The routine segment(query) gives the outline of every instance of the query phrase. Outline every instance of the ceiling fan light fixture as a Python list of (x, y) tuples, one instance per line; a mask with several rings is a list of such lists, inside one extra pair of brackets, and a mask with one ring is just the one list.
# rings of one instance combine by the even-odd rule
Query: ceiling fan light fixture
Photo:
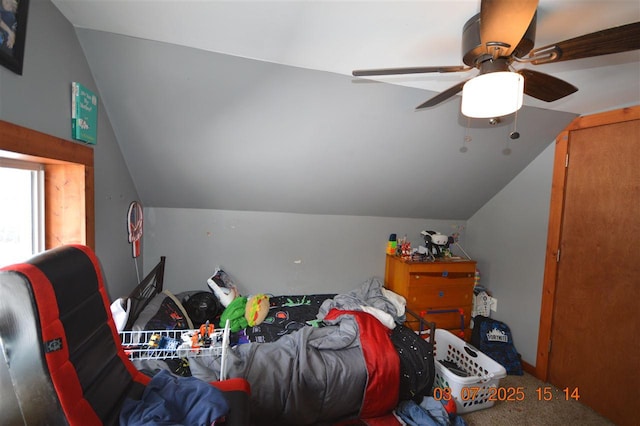
[(513, 113), (521, 108), (523, 102), (524, 84), (524, 80), (523, 76), (517, 73), (508, 71), (500, 71), (482, 74), (466, 82), (463, 87), (461, 110), (462, 114), (468, 117), (475, 118), (491, 118), (504, 116)]

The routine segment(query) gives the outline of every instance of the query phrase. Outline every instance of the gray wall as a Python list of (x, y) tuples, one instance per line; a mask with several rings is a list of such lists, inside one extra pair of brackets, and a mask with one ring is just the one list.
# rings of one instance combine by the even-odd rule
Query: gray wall
[[(71, 81), (77, 81), (97, 92), (95, 83), (73, 28), (54, 6), (47, 0), (31, 0), (29, 9), (23, 75), (19, 76), (0, 66), (0, 119), (65, 139), (70, 140)], [(136, 283), (136, 272), (127, 238), (126, 215), (129, 203), (137, 197), (137, 193), (125, 164), (109, 120), (101, 103), (99, 109), (98, 142), (94, 149), (95, 173), (96, 251), (102, 263), (109, 295), (120, 294), (134, 287)]]
[(551, 145), (491, 200), (469, 219), (466, 238), (468, 253), (477, 260), (481, 283), (498, 299), (497, 310), (490, 315), (508, 324), (514, 336), (514, 342), (524, 361), (535, 366), (539, 325), (547, 234), (555, 144)]
[[(147, 269), (151, 268), (161, 255), (167, 256), (166, 287), (173, 292), (202, 288), (206, 290), (206, 279), (217, 266), (222, 266), (234, 279), (244, 294), (263, 292), (279, 294), (349, 291), (369, 276), (384, 276), (384, 249), (389, 233), (406, 234), (414, 246), (423, 242), (418, 232), (424, 229), (432, 229), (449, 234), (462, 229), (460, 244), (469, 255), (478, 261), (482, 282), (498, 300), (498, 310), (491, 316), (506, 322), (511, 327), (517, 349), (528, 364), (535, 365), (554, 154), (555, 144), (551, 143), (531, 164), (467, 221), (314, 215), (165, 208), (146, 208), (144, 248)], [(454, 246), (456, 254), (462, 253)]]
[(407, 235), (413, 246), (424, 243), (419, 231), (431, 229), (449, 234), (464, 226), (464, 222), (454, 221), (330, 215), (315, 215), (280, 213), (165, 208), (146, 208), (145, 215), (144, 249), (147, 269), (151, 268), (161, 255), (167, 255), (165, 286), (173, 292), (196, 289), (206, 289), (206, 280), (217, 266), (221, 266), (237, 283), (241, 292), (246, 295), (261, 292), (276, 294), (298, 294), (344, 292), (352, 289), (372, 276), (384, 277), (386, 243), (390, 234)]
[[(450, 234), (459, 225), (469, 225), (461, 244), (479, 263), (483, 283), (499, 298), (498, 311), (494, 316), (505, 321), (512, 327), (518, 348), (526, 362), (534, 364), (537, 338), (553, 154), (551, 146), (544, 152), (502, 191), (467, 222), (390, 218), (309, 215), (184, 209), (148, 208), (145, 212), (145, 255), (148, 270), (162, 254), (167, 256), (167, 287), (174, 291), (202, 287), (217, 264), (225, 267), (247, 294), (262, 291), (280, 293), (341, 292), (352, 288), (368, 277), (384, 274), (384, 249), (389, 233), (407, 234), (415, 245), (421, 242), (419, 231), (431, 228)], [(73, 28), (48, 0), (31, 0), (23, 76), (18, 76), (0, 67), (0, 119), (70, 140), (70, 83), (76, 80), (93, 89), (97, 89)], [(100, 104), (98, 143), (95, 148), (96, 251), (102, 263), (109, 292), (112, 298), (127, 294), (136, 282), (135, 266), (131, 257), (126, 231), (126, 212), (129, 204), (137, 195), (108, 118)]]

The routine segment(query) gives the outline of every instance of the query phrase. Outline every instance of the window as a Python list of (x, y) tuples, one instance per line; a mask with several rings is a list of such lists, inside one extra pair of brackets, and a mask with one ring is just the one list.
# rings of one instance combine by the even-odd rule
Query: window
[(0, 205), (4, 206), (0, 211), (0, 265), (18, 262), (44, 250), (44, 169), (41, 164), (11, 160), (0, 158)]
[[(43, 250), (71, 243), (83, 244), (95, 249), (93, 149), (87, 146), (52, 136), (0, 120), (0, 160), (5, 164), (11, 162), (12, 166), (0, 166), (24, 171), (24, 162), (41, 165), (42, 170), (38, 179), (41, 185), (40, 200), (44, 199), (44, 212), (40, 219), (40, 238), (44, 229)], [(19, 192), (26, 196), (34, 189), (25, 187)], [(0, 201), (0, 210), (6, 210), (4, 201)], [(0, 256), (0, 267), (5, 264)], [(15, 167), (18, 160), (22, 168)], [(6, 186), (2, 178), (0, 185)]]

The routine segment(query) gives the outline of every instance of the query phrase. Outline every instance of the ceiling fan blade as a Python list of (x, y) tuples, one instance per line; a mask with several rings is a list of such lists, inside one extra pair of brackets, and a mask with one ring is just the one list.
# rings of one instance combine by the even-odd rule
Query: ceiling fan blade
[(578, 90), (576, 87), (565, 81), (544, 73), (539, 72), (527, 69), (522, 69), (517, 72), (525, 78), (524, 89), (525, 94), (547, 102), (552, 102), (574, 93)]
[[(541, 56), (541, 59), (530, 61), (536, 65), (546, 63), (563, 61), (597, 56), (640, 49), (640, 22), (636, 22), (588, 34), (532, 50), (529, 55), (530, 57)], [(548, 54), (552, 56), (545, 56)]]
[(366, 76), (389, 75), (414, 74), (423, 73), (443, 73), (465, 71), (472, 69), (472, 68), (464, 66), (438, 66), (434, 67), (416, 67), (394, 68), (377, 69), (355, 70), (352, 73), (353, 76)]
[(535, 14), (538, 4), (538, 0), (482, 0), (481, 4), (480, 21), (480, 38), (482, 43), (487, 49), (487, 53), (492, 55), (495, 58), (502, 56), (509, 56), (519, 43), (527, 30)]
[(469, 80), (465, 80), (449, 88), (428, 100), (422, 104), (416, 107), (416, 110), (431, 107), (436, 105), (450, 98), (455, 95), (462, 90), (463, 86)]

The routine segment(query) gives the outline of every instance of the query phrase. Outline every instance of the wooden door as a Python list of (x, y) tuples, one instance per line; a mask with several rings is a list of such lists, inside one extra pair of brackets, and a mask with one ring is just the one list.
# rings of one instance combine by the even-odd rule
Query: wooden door
[(640, 367), (638, 355), (640, 349), (640, 120), (635, 120), (575, 130), (569, 134), (564, 198), (555, 289), (550, 336), (550, 348), (548, 362), (548, 381), (562, 389), (567, 388), (584, 403), (620, 425), (631, 424), (637, 416), (637, 397), (640, 386)]

